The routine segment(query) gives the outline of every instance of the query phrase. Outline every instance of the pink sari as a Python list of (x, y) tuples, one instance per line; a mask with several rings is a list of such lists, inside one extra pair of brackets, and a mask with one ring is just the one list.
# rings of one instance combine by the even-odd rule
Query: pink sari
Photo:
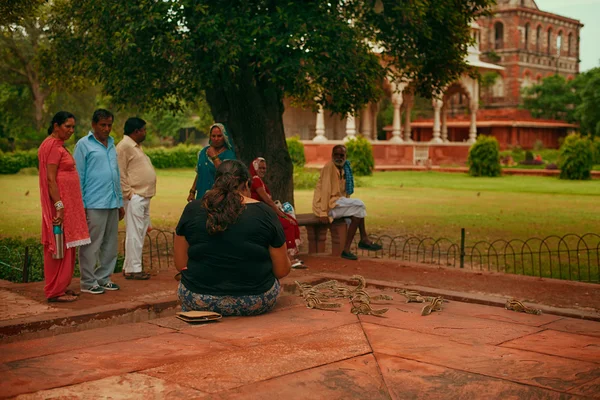
[[(44, 246), (44, 271), (46, 284), (45, 288), (46, 298), (63, 296), (71, 281), (75, 262), (74, 247), (91, 243), (83, 203), (78, 174), (75, 168), (75, 161), (63, 145), (63, 141), (50, 136), (43, 141), (38, 150), (39, 168), (39, 183), (42, 212), (42, 237), (41, 242)], [(63, 223), (65, 254), (65, 258), (56, 260), (51, 257), (55, 252), (56, 246), (54, 238), (52, 221), (56, 214), (55, 208), (49, 193), (47, 178), (48, 164), (53, 164), (58, 166), (56, 181), (59, 189), (60, 198), (64, 205), (64, 214)]]

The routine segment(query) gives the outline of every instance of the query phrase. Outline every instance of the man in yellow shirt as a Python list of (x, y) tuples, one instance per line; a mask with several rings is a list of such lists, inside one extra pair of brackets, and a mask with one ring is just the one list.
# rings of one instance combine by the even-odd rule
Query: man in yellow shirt
[(142, 271), (142, 255), (145, 235), (150, 225), (150, 216), (149, 211), (150, 201), (156, 192), (156, 173), (149, 158), (142, 149), (141, 144), (146, 139), (146, 121), (136, 117), (127, 119), (124, 129), (124, 139), (116, 146), (120, 175), (120, 182), (124, 200), (126, 229), (125, 254), (123, 273), (126, 279), (146, 280), (150, 278), (149, 274)]
[(329, 223), (335, 219), (344, 218), (350, 219), (345, 246), (341, 254), (342, 259), (358, 260), (357, 256), (350, 251), (353, 239), (357, 229), (360, 231), (360, 240), (358, 245), (360, 249), (375, 251), (380, 250), (381, 246), (370, 241), (365, 226), (366, 208), (364, 202), (358, 199), (351, 199), (347, 189), (347, 180), (352, 182), (351, 170), (346, 163), (346, 147), (342, 145), (335, 145), (332, 151), (332, 161), (328, 162), (321, 170), (319, 180), (314, 192), (313, 203), (313, 212), (324, 223)]

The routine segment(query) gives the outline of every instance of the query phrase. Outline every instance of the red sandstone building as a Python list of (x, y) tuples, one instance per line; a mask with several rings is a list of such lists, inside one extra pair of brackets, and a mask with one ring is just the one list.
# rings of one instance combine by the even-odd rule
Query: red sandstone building
[(562, 75), (568, 79), (574, 78), (579, 72), (579, 33), (582, 25), (579, 21), (540, 10), (534, 0), (498, 0), (495, 12), (492, 16), (481, 18), (477, 21), (481, 27), (480, 48), (482, 60), (493, 62), (504, 67), (495, 83), (495, 95), (491, 102), (492, 106), (517, 107), (521, 101), (521, 90), (546, 77), (556, 74)]
[(534, 0), (498, 0), (494, 15), (479, 18), (472, 26), (472, 31), (477, 44), (469, 49), (467, 62), (482, 74), (496, 73), (495, 82), (480, 95), (479, 82), (466, 76), (448, 87), (442, 95), (432, 101), (433, 119), (410, 121), (414, 98), (409, 82), (403, 85), (386, 84), (386, 90), (394, 109), (393, 125), (384, 128), (388, 133), (387, 141), (377, 140), (377, 119), (380, 103), (370, 104), (355, 116), (342, 116), (328, 115), (321, 110), (317, 113), (292, 107), (287, 101), (284, 116), (285, 131), (288, 136), (298, 136), (304, 141), (307, 163), (315, 165), (328, 161), (330, 148), (336, 143), (350, 139), (359, 132), (372, 140), (376, 165), (383, 166), (429, 163), (436, 165), (466, 162), (469, 147), (480, 133), (497, 137), (502, 149), (518, 146), (528, 149), (539, 143), (548, 148), (557, 148), (561, 138), (577, 127), (566, 122), (533, 119), (526, 110), (519, 110), (522, 89), (556, 73), (571, 79), (579, 72), (579, 31), (583, 25), (579, 21), (539, 10)]

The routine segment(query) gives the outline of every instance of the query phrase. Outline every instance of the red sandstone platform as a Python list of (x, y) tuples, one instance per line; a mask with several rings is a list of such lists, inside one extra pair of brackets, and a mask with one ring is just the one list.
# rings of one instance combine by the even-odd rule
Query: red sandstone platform
[[(307, 309), (296, 294), (284, 294), (273, 312), (259, 317), (227, 318), (212, 324), (191, 326), (168, 315), (175, 286), (171, 272), (164, 272), (148, 281), (127, 281), (115, 277), (124, 290), (99, 296), (83, 295), (78, 302), (56, 306), (32, 316), (18, 316), (1, 321), (5, 327), (36, 318), (40, 321), (62, 317), (71, 321), (91, 314), (101, 318), (122, 308), (150, 313), (165, 313), (159, 318), (127, 323), (109, 318), (95, 329), (84, 329), (94, 321), (82, 322), (82, 331), (0, 343), (0, 397), (25, 399), (154, 398), (342, 399), (553, 398), (600, 398), (600, 323), (546, 313), (540, 316), (511, 312), (494, 305), (505, 297), (516, 295), (545, 307), (560, 307), (576, 317), (580, 314), (598, 315), (599, 285), (434, 268), (365, 259), (355, 263), (327, 257), (307, 257), (308, 271), (294, 271), (283, 283), (290, 291), (294, 279), (309, 281), (335, 276), (341, 279), (358, 272), (370, 279), (367, 290), (373, 294), (382, 291), (395, 297), (374, 307), (390, 309), (384, 317), (351, 315), (348, 303), (336, 312)], [(422, 318), (420, 304), (407, 303), (390, 289), (396, 287), (421, 287), (424, 291), (443, 292), (449, 300), (442, 311)], [(43, 307), (39, 284), (13, 285), (5, 283), (1, 290), (30, 302), (30, 308)], [(459, 298), (492, 305), (464, 303)]]

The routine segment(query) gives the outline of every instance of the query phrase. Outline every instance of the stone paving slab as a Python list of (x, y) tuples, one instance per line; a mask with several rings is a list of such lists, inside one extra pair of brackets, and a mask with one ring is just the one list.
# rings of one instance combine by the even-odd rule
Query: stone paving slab
[[(389, 307), (389, 311), (382, 317), (367, 315), (360, 315), (360, 321), (387, 326), (400, 328), (422, 333), (442, 336), (456, 342), (471, 344), (498, 344), (533, 333), (538, 332), (543, 329), (535, 327), (486, 319), (463, 315), (458, 316), (452, 312), (457, 302), (444, 303), (443, 312), (435, 312), (427, 316), (420, 316), (424, 303), (406, 303), (400, 300), (395, 300), (391, 302), (372, 304), (373, 308)], [(489, 308), (481, 305), (475, 305), (471, 308)], [(504, 310), (505, 314), (511, 311)]]
[(147, 370), (142, 372), (158, 378), (177, 383), (183, 382), (187, 385), (203, 392), (215, 393), (266, 380), (354, 357), (370, 353), (371, 349), (359, 324), (355, 323), (328, 330), (262, 345), (208, 353), (188, 361), (175, 363)]
[(600, 377), (594, 380), (586, 383), (580, 386), (570, 390), (569, 392), (585, 396), (589, 396), (589, 398), (600, 398)]
[(140, 323), (136, 324), (128, 324), (127, 329), (123, 329), (123, 325), (112, 326), (71, 333), (67, 335), (59, 335), (19, 342), (14, 342), (2, 345), (0, 355), (0, 364), (18, 360), (21, 360), (49, 355), (104, 345), (117, 342), (123, 342), (172, 332), (172, 330), (163, 328), (145, 323)]
[[(548, 314), (534, 315), (507, 310), (503, 307), (491, 307), (478, 304), (474, 304), (455, 301), (450, 301), (444, 308), (444, 313), (450, 313), (459, 316), (468, 316), (481, 319), (525, 325), (535, 327), (542, 327), (549, 323), (562, 319), (564, 317)], [(592, 324), (599, 325), (598, 322), (593, 321)]]
[(476, 373), (502, 379), (508, 379), (529, 385), (542, 387), (558, 391), (567, 391), (595, 379), (600, 377), (600, 365), (588, 362), (572, 360), (533, 352), (487, 345), (479, 345), (473, 346), (454, 342), (439, 336), (424, 334), (416, 334), (411, 331), (367, 323), (363, 323), (363, 327), (375, 354), (381, 353), (450, 368), (457, 368), (467, 372)]
[(390, 393), (394, 399), (426, 399), (430, 400), (469, 399), (578, 399), (582, 397), (562, 393), (478, 374), (453, 369), (377, 353), (376, 358), (381, 370)]
[(40, 302), (6, 289), (0, 289), (0, 321), (41, 314), (58, 311), (58, 309), (50, 306), (47, 302)]
[(297, 307), (286, 310), (284, 318), (278, 313), (270, 313), (254, 317), (227, 318), (226, 323), (217, 323), (183, 329), (180, 332), (209, 340), (213, 340), (237, 346), (253, 346), (271, 342), (275, 340), (281, 340), (290, 339), (308, 334), (326, 331), (341, 326), (359, 322), (357, 316), (350, 312), (350, 304), (346, 304), (338, 311), (309, 310), (305, 307)]
[(296, 399), (325, 400), (340, 400), (351, 399), (362, 400), (367, 399), (371, 400), (390, 399), (373, 354), (369, 354), (303, 371), (248, 385), (209, 396), (207, 398), (212, 400), (221, 399), (252, 400), (256, 399), (269, 400)]
[(587, 335), (596, 337), (600, 337), (600, 323), (593, 321), (579, 320), (571, 318), (564, 318), (552, 322), (542, 326), (546, 328), (569, 333), (573, 333), (583, 335)]
[[(208, 353), (216, 354), (227, 349), (225, 345), (194, 337), (177, 333), (169, 333), (151, 337), (76, 350), (52, 355), (29, 359), (9, 362), (0, 365), (0, 393), (4, 396), (14, 396), (19, 394), (35, 392), (41, 390), (60, 387), (154, 367), (160, 365), (190, 359)], [(69, 340), (68, 335), (62, 339)], [(122, 328), (129, 329), (128, 325)]]
[(142, 374), (132, 373), (73, 385), (55, 389), (40, 391), (36, 393), (17, 396), (15, 400), (45, 400), (49, 399), (80, 400), (94, 399), (101, 400), (117, 399), (122, 400), (155, 399), (191, 399), (206, 397), (203, 393), (193, 389)]
[(594, 362), (600, 364), (600, 338), (589, 336), (580, 335), (548, 330), (503, 343), (502, 346), (512, 348), (526, 350), (584, 361)]

